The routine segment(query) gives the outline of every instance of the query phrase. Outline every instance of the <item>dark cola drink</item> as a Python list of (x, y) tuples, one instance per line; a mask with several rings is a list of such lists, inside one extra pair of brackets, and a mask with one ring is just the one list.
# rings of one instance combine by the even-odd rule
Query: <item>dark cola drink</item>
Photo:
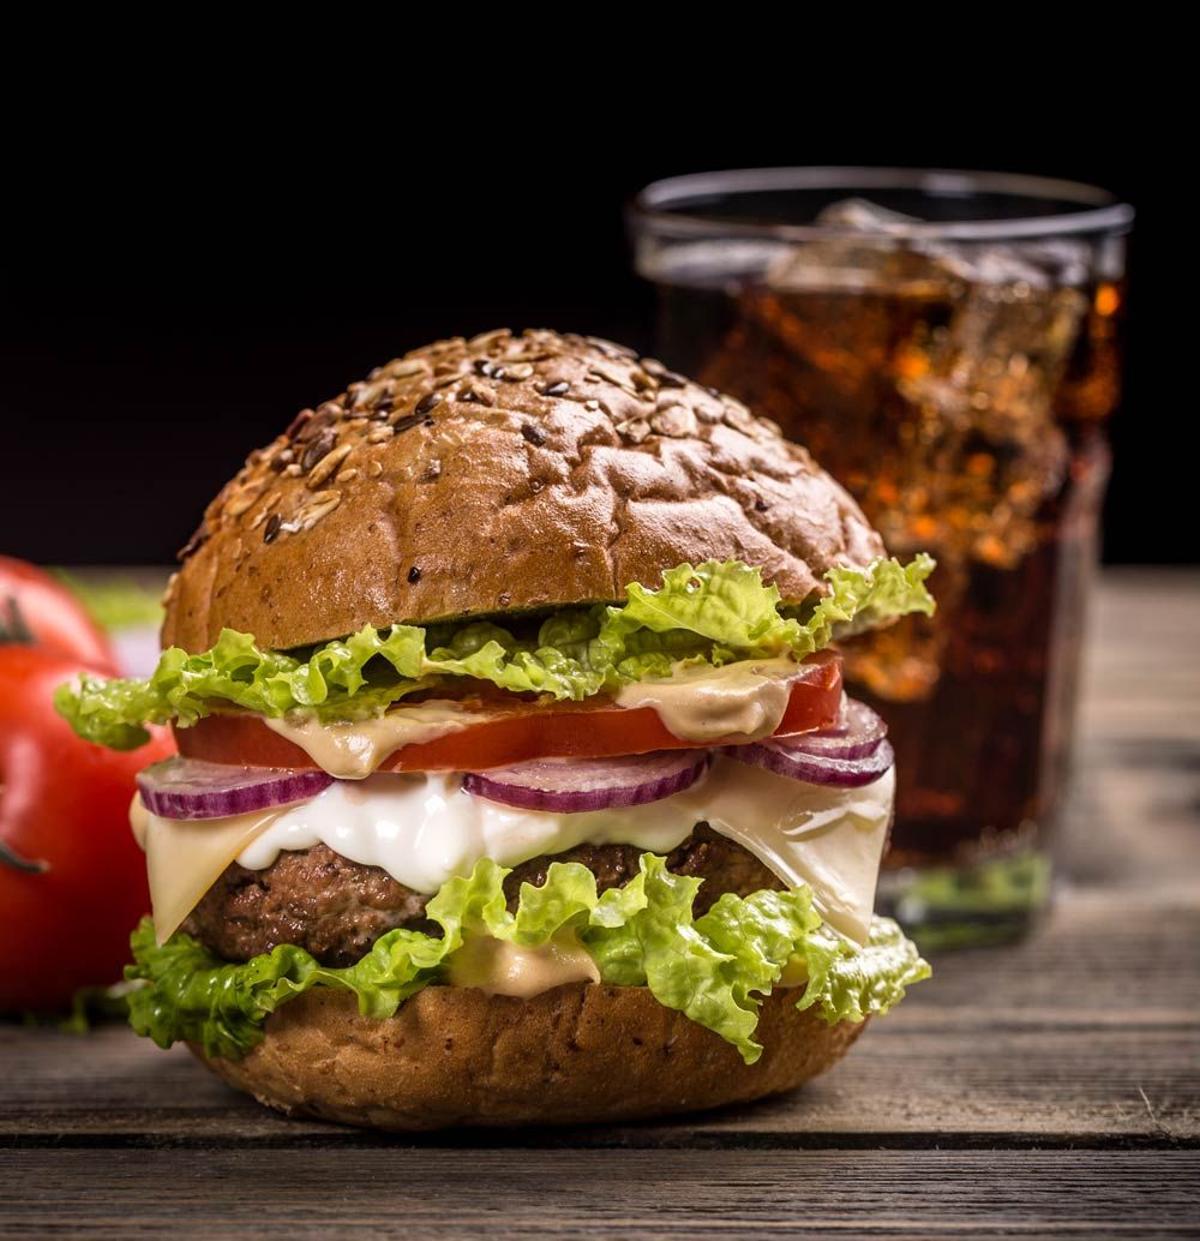
[(1068, 771), (1085, 599), (1096, 558), (1099, 511), (1110, 462), (1104, 425), (1118, 402), (1118, 326), (1123, 295), (1119, 262), (1092, 237), (1059, 235), (971, 240), (909, 234), (910, 218), (856, 198), (827, 205), (813, 222), (830, 233), (791, 242), (771, 236), (754, 252), (748, 238), (707, 238), (649, 251), (662, 261), (651, 271), (643, 247), (640, 266), (660, 288), (660, 351), (668, 363), (740, 398), (803, 444), (854, 494), (897, 557), (928, 550), (939, 562), (931, 585), (939, 605), (935, 618), (916, 617), (845, 646), (847, 688), (886, 717), (897, 754), (897, 816), (881, 895), (931, 945), (1005, 938), (1024, 929), (1046, 899), (1053, 832)]

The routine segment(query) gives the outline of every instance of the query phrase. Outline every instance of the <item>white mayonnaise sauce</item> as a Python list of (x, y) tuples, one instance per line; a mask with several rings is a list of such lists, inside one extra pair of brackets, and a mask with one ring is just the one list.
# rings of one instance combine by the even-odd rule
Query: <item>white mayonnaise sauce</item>
[(400, 883), (422, 893), (435, 893), (450, 877), (469, 873), (479, 859), (486, 857), (508, 867), (541, 855), (560, 853), (582, 843), (622, 843), (659, 853), (668, 852), (689, 835), (696, 821), (695, 804), (672, 798), (641, 806), (567, 814), (517, 809), (464, 792), (461, 773), (380, 773), (360, 781), (337, 782), (312, 799), (286, 808), (238, 857), (239, 864), (251, 869), (267, 868), (282, 850), (304, 850), (321, 843), (357, 863), (381, 867)]

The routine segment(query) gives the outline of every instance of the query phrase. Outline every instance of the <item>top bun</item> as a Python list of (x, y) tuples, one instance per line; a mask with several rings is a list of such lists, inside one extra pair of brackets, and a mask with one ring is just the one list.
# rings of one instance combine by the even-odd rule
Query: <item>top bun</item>
[(518, 336), (502, 330), (435, 343), (383, 366), (333, 400), (299, 414), (284, 434), (256, 453), (210, 504), (167, 594), (163, 641), (195, 652), (211, 646), (224, 626), (251, 633), (264, 648), (287, 649), (346, 635), (369, 623), (378, 626), (623, 599), (630, 580), (656, 587), (663, 571), (685, 561), (738, 559), (760, 567), (789, 603), (823, 590), (823, 574), (834, 565), (864, 565), (883, 552), (882, 543), (848, 494), (769, 421), (754, 417), (740, 402), (686, 380), (655, 361), (603, 340), (534, 329)]

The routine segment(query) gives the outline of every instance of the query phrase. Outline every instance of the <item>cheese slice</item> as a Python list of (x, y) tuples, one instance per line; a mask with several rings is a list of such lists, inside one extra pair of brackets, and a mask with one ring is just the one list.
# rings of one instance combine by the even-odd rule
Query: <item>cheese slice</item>
[(170, 819), (134, 812), (130, 815), (140, 827), (146, 857), (153, 919), (157, 941), (160, 945), (178, 928), (229, 864), (279, 817), (283, 808), (274, 808), (266, 811), (218, 819), (187, 821)]
[(867, 942), (873, 913), (876, 882), (892, 811), (895, 777), (893, 768), (866, 787), (847, 789), (801, 782), (731, 760), (719, 763), (704, 791), (704, 816), (713, 829), (741, 844), (791, 887), (805, 882), (812, 888), (817, 909), (828, 923), (862, 945)]

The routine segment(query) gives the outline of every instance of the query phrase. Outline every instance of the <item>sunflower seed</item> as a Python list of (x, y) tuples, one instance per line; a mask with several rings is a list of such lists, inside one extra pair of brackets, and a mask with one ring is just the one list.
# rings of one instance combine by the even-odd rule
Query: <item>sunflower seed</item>
[(587, 342), (605, 354), (633, 359), (637, 359), (637, 353), (633, 349), (615, 343), (604, 338), (589, 336), (585, 338)]
[(642, 369), (657, 380), (661, 387), (674, 388), (684, 387), (687, 382), (686, 378), (670, 370), (659, 360), (647, 357), (641, 360)]
[(419, 417), (429, 413), (439, 404), (444, 400), (443, 394), (436, 392), (430, 392), (420, 399), (414, 408), (414, 414)]
[(275, 490), (264, 498), (258, 510), (246, 525), (249, 530), (254, 530), (264, 521), (269, 513), (279, 501), (280, 493)]
[(639, 418), (625, 421), (617, 425), (616, 430), (626, 441), (635, 444), (639, 444), (644, 441), (651, 432), (651, 424), (644, 419)]
[(250, 508), (257, 499), (265, 483), (265, 480), (255, 485), (249, 486), (238, 492), (226, 503), (223, 509), (223, 515), (233, 518), (240, 516)]
[(521, 427), (521, 434), (526, 441), (532, 445), (537, 446), (541, 446), (545, 444), (547, 437), (545, 432), (539, 427), (530, 423), (523, 423)]
[(341, 493), (334, 491), (323, 491), (316, 494), (310, 503), (301, 508), (295, 516), (302, 529), (310, 529), (326, 515), (338, 507), (341, 501)]
[(336, 471), (352, 450), (352, 445), (347, 443), (334, 448), (321, 458), (317, 464), (311, 469), (306, 478), (306, 485), (314, 491)]
[(293, 439), (297, 438), (301, 430), (314, 416), (314, 410), (307, 408), (301, 410), (295, 417), (289, 425), (285, 432), (285, 436), (289, 439)]
[(205, 522), (202, 522), (193, 533), (185, 544), (177, 553), (177, 560), (184, 561), (198, 550), (210, 538), (210, 533)]
[(473, 351), (484, 349), (492, 344), (509, 338), (511, 334), (510, 329), (497, 329), (479, 334), (467, 341), (467, 347)]
[(302, 455), (300, 462), (301, 469), (306, 473), (312, 470), (315, 465), (332, 450), (336, 441), (336, 434), (331, 428), (327, 428), (309, 442)]
[(695, 417), (691, 410), (683, 406), (672, 406), (653, 415), (650, 424), (652, 429), (662, 435), (672, 437), (695, 436), (697, 429), (697, 425)]
[(466, 383), (458, 391), (458, 400), (469, 403), (478, 403), (489, 407), (495, 405), (495, 395), (489, 390), (477, 384)]

